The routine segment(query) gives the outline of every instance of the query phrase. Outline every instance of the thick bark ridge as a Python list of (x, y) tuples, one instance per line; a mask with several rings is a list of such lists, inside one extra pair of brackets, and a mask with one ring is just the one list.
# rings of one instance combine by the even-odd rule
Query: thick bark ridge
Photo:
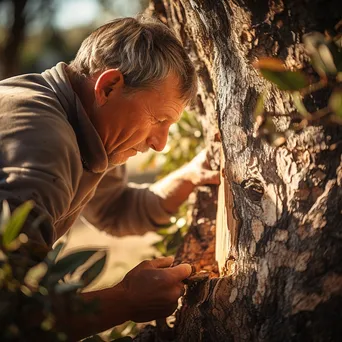
[[(192, 228), (177, 256), (178, 260), (193, 261), (198, 269), (208, 268), (212, 272), (209, 280), (194, 284), (189, 288), (170, 338), (173, 341), (216, 341), (340, 341), (342, 334), (342, 146), (342, 136), (340, 127), (317, 124), (290, 136), (285, 145), (279, 148), (273, 148), (253, 135), (253, 111), (259, 94), (266, 91), (266, 107), (269, 112), (289, 113), (295, 109), (289, 95), (282, 93), (258, 75), (251, 63), (260, 57), (269, 56), (282, 58), (288, 67), (304, 68), (314, 77), (301, 43), (303, 34), (313, 31), (331, 30), (341, 17), (340, 1), (314, 1), (191, 0), (153, 0), (150, 7), (178, 34), (196, 65), (200, 80), (200, 85), (196, 107), (205, 128), (207, 143), (213, 150), (218, 150), (215, 138), (219, 129), (225, 158), (224, 173), (231, 190), (234, 206), (228, 212), (228, 221), (235, 220), (235, 241), (231, 241), (231, 249), (227, 259), (227, 276), (218, 277), (215, 263), (211, 256), (215, 223), (215, 205), (200, 209), (204, 194), (199, 195)], [(322, 91), (307, 99), (305, 104), (312, 110), (325, 104), (327, 93)], [(199, 264), (205, 257), (191, 259), (191, 252), (194, 247), (196, 256), (201, 255), (197, 248), (201, 243), (204, 251), (210, 251), (207, 265)], [(282, 117), (273, 120), (280, 131), (288, 127), (289, 120)], [(166, 340), (156, 334), (150, 341)], [(217, 152), (213, 158), (213, 164), (219, 164)], [(199, 223), (198, 212), (203, 216)]]

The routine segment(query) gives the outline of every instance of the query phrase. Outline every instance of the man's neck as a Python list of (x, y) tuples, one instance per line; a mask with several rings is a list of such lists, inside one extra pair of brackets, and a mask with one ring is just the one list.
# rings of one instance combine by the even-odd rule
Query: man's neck
[(91, 117), (93, 113), (94, 95), (93, 90), (94, 86), (92, 81), (86, 78), (81, 78), (68, 66), (66, 69), (66, 71), (72, 87), (74, 91), (77, 95), (81, 102), (89, 118), (91, 118)]

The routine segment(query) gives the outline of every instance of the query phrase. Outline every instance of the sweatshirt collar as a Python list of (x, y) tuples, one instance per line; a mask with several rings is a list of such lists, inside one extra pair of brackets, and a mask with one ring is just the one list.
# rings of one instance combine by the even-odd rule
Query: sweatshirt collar
[(73, 89), (65, 69), (68, 64), (61, 62), (54, 67), (43, 72), (42, 75), (53, 90), (66, 113), (69, 121), (73, 127), (77, 138), (83, 164), (85, 168), (94, 173), (103, 173), (108, 167), (108, 158), (103, 144), (99, 135), (90, 120), (79, 98)]

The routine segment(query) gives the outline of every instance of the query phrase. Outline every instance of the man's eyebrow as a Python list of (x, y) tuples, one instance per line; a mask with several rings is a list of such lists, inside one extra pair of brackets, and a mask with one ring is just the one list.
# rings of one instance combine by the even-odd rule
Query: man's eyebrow
[(165, 116), (168, 120), (176, 123), (177, 122), (181, 119), (182, 114), (181, 113), (178, 117), (177, 115), (177, 119), (174, 119), (176, 118), (170, 115), (166, 114), (165, 115)]
[(177, 120), (174, 119), (176, 118), (170, 115), (165, 113), (161, 113), (160, 116), (161, 119), (167, 119), (165, 120), (173, 122), (175, 123), (179, 121), (181, 117), (181, 113), (178, 118), (177, 116)]

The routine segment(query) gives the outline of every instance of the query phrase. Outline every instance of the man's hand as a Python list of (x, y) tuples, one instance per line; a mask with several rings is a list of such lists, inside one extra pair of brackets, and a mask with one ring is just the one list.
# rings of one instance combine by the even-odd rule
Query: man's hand
[(187, 164), (180, 168), (176, 173), (185, 180), (189, 181), (195, 186), (214, 184), (220, 184), (219, 171), (214, 171), (210, 169), (210, 165), (208, 159), (208, 153), (206, 149), (204, 149), (195, 157)]
[(215, 171), (211, 170), (208, 161), (207, 150), (203, 150), (191, 161), (182, 167), (151, 186), (151, 190), (160, 197), (161, 204), (164, 209), (171, 214), (176, 212), (181, 204), (185, 201), (196, 186), (214, 184), (218, 185), (220, 182), (219, 171)]
[(81, 295), (85, 301), (89, 301), (96, 300), (99, 305), (97, 311), (91, 314), (79, 315), (58, 315), (57, 324), (61, 331), (67, 332), (72, 341), (77, 341), (83, 338), (108, 329), (112, 327), (123, 323), (128, 320), (132, 320), (138, 322), (144, 322), (160, 318), (166, 317), (172, 313), (177, 307), (178, 298), (184, 294), (184, 285), (182, 281), (191, 275), (192, 270), (190, 264), (181, 264), (174, 267), (170, 267), (173, 261), (173, 257), (167, 257), (148, 261), (144, 261), (129, 272), (120, 283), (111, 288), (90, 292), (82, 293)]
[(144, 322), (159, 318), (167, 317), (174, 312), (177, 307), (178, 300), (184, 293), (184, 285), (181, 281), (190, 276), (192, 270), (190, 264), (181, 264), (174, 267), (170, 267), (173, 261), (173, 257), (166, 257), (148, 261), (144, 261), (129, 272), (118, 286), (121, 286), (127, 294), (127, 305), (131, 313), (130, 320), (137, 322)]

